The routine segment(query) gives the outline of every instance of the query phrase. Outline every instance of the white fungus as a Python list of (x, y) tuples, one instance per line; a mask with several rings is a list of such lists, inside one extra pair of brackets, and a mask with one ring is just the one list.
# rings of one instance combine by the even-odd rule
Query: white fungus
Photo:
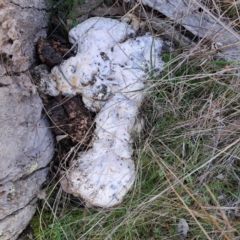
[(135, 167), (132, 158), (131, 134), (140, 105), (145, 95), (144, 86), (144, 82), (154, 74), (158, 73), (163, 67), (163, 63), (160, 56), (162, 41), (148, 34), (142, 36), (136, 37), (138, 28), (136, 22), (136, 18), (133, 22), (134, 26), (126, 23), (126, 21), (121, 22), (111, 19), (94, 17), (89, 19), (72, 29), (69, 34), (70, 42), (78, 47), (76, 55), (65, 61), (60, 65), (53, 68), (50, 74), (42, 79), (42, 86), (44, 86), (46, 93), (53, 96), (60, 94), (67, 95), (74, 95), (81, 92), (84, 102), (90, 110), (98, 112), (96, 119), (96, 127), (91, 149), (85, 152), (80, 154), (78, 159), (72, 162), (72, 166), (66, 174), (69, 192), (84, 199), (90, 205), (104, 207), (111, 207), (120, 203), (133, 184), (135, 179)]

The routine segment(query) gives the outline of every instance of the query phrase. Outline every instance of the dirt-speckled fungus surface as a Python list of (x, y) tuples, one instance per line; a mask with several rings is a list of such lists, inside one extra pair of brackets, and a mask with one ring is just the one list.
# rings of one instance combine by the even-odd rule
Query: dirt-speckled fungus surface
[(79, 155), (78, 159), (72, 163), (72, 168), (68, 171), (66, 175), (68, 190), (71, 193), (82, 198), (90, 205), (102, 207), (111, 207), (120, 203), (133, 184), (135, 179), (135, 167), (132, 158), (131, 133), (139, 107), (145, 95), (144, 86), (144, 82), (154, 73), (161, 71), (163, 67), (163, 63), (160, 56), (162, 41), (148, 34), (142, 36), (136, 37), (137, 28), (136, 21), (132, 21), (135, 25), (129, 25), (124, 21), (120, 22), (116, 20), (104, 18), (91, 18), (80, 24), (71, 30), (69, 34), (69, 38), (72, 44), (77, 44), (78, 48), (76, 56), (69, 59), (60, 65), (53, 68), (51, 73), (41, 80), (42, 87), (47, 94), (55, 96), (59, 94), (70, 95), (81, 93), (85, 104), (91, 110), (98, 112), (96, 119), (96, 127), (91, 149)]

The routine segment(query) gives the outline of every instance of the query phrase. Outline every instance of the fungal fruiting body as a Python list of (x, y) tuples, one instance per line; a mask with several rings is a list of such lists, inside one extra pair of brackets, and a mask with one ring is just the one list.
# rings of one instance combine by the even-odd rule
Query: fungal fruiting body
[(145, 95), (144, 82), (152, 75), (163, 69), (163, 63), (160, 56), (162, 41), (148, 34), (142, 36), (136, 37), (137, 27), (126, 23), (111, 19), (94, 17), (89, 19), (72, 29), (69, 34), (69, 38), (72, 44), (77, 45), (78, 49), (76, 55), (65, 61), (58, 66), (54, 67), (49, 75), (41, 80), (47, 94), (55, 96), (59, 94), (68, 95), (74, 95), (80, 92), (86, 106), (91, 110), (97, 112), (96, 125), (92, 142), (92, 148), (85, 152), (80, 153), (78, 159), (72, 162), (72, 166), (66, 174), (66, 178), (68, 185), (68, 191), (77, 196), (79, 196), (90, 205), (102, 207), (111, 207), (120, 203), (133, 184), (135, 179), (135, 170), (134, 163), (131, 157), (133, 151), (131, 144), (131, 134), (140, 105)]

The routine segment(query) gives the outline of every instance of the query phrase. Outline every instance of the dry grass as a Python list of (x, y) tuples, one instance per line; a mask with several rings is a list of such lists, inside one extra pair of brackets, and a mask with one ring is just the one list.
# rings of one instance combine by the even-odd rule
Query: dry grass
[[(144, 120), (144, 128), (141, 134), (134, 134), (135, 159), (138, 176), (133, 189), (128, 194), (121, 205), (109, 210), (84, 208), (80, 200), (73, 201), (69, 196), (53, 185), (49, 186), (47, 204), (43, 204), (32, 223), (36, 239), (153, 239), (239, 239), (240, 233), (240, 163), (239, 159), (240, 143), (240, 83), (237, 75), (238, 63), (229, 63), (222, 60), (215, 59), (215, 54), (202, 40), (192, 47), (179, 47), (170, 53), (164, 53), (165, 68), (161, 76), (148, 79), (149, 94), (141, 109), (139, 116), (140, 121)], [(219, 1), (208, 1), (209, 6), (214, 8), (222, 14), (227, 14), (229, 7), (225, 11), (225, 6)], [(183, 236), (178, 226), (180, 219), (185, 219), (189, 228), (187, 236)], [(229, 1), (232, 5), (237, 6), (233, 1)]]

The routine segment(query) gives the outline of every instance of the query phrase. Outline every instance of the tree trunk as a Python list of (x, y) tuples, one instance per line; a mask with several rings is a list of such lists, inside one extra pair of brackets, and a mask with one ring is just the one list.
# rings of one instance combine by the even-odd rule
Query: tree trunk
[(48, 165), (54, 153), (54, 143), (52, 135), (48, 127), (47, 119), (42, 116), (42, 102), (32, 82), (28, 69), (35, 62), (35, 44), (40, 36), (45, 37), (49, 13), (44, 0), (0, 0), (0, 239), (16, 239), (17, 237), (28, 224), (34, 214), (36, 206), (37, 196), (48, 172)]

